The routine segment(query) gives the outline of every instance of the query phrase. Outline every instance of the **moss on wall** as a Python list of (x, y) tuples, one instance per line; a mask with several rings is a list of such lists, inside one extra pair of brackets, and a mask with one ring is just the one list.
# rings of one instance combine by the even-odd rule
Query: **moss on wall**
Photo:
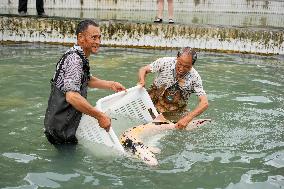
[[(119, 46), (140, 47), (167, 48), (175, 48), (190, 43), (196, 48), (211, 50), (230, 51), (271, 54), (272, 53), (284, 54), (284, 30), (278, 29), (247, 28), (237, 27), (202, 26), (200, 25), (177, 25), (146, 23), (139, 23), (116, 21), (99, 21), (101, 28), (103, 45)], [(75, 33), (77, 24), (81, 19), (51, 18), (24, 17), (8, 16), (0, 16), (0, 24), (1, 28), (0, 33), (2, 41), (36, 41), (56, 43), (69, 43), (76, 38)], [(34, 35), (39, 36), (40, 40), (35, 38)], [(247, 46), (251, 49), (249, 52)]]

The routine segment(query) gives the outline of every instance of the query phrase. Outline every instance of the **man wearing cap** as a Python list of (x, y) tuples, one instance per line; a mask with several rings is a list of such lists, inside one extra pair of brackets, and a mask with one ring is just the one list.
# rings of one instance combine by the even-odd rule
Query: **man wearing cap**
[[(166, 118), (173, 121), (177, 121), (176, 127), (181, 129), (186, 127), (190, 121), (197, 116), (204, 112), (208, 107), (208, 102), (206, 94), (203, 89), (201, 77), (198, 73), (193, 67), (194, 64), (197, 59), (197, 53), (191, 47), (186, 47), (178, 51), (177, 57), (168, 57), (160, 58), (155, 61), (154, 62), (139, 69), (138, 75), (139, 79), (138, 83), (143, 86), (145, 86), (145, 81), (147, 73), (157, 73), (156, 77), (148, 92), (155, 106), (159, 112), (163, 114)], [(195, 93), (198, 97), (199, 101), (198, 105), (191, 111), (186, 110), (188, 100), (191, 93)]]
[(124, 86), (117, 82), (104, 80), (95, 77), (90, 74), (89, 60), (88, 59), (91, 53), (97, 53), (101, 40), (101, 32), (98, 24), (91, 20), (84, 20), (79, 23), (76, 30), (77, 42), (74, 46), (67, 50), (57, 64), (55, 74), (51, 81), (51, 91), (46, 112), (44, 121), (45, 129), (45, 134), (50, 143), (55, 144), (75, 144), (78, 142), (75, 136), (82, 114), (83, 113), (93, 117), (97, 119), (100, 127), (108, 131), (111, 125), (110, 118), (104, 113), (92, 106), (87, 100), (87, 87), (95, 88), (108, 89), (116, 92), (125, 90)]

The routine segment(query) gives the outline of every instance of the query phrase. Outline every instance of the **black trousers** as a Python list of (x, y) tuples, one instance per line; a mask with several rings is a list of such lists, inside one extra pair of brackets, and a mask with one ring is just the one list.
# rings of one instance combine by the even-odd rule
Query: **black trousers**
[[(44, 5), (43, 0), (36, 0), (36, 5), (37, 13), (40, 14), (44, 13), (45, 12), (44, 9)], [(18, 12), (23, 12), (21, 11), (26, 12), (27, 12), (27, 1), (29, 0), (19, 0)]]

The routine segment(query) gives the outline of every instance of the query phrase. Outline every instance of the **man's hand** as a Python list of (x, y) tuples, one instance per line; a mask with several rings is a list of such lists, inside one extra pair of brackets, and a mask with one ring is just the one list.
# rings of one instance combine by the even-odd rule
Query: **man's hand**
[(148, 66), (141, 67), (139, 70), (138, 75), (138, 81), (137, 85), (142, 85), (140, 86), (145, 87), (145, 83), (146, 75), (151, 72), (151, 68), (150, 65), (146, 65)]
[(178, 129), (185, 129), (189, 123), (191, 120), (192, 122), (193, 117), (189, 116), (185, 116), (183, 117), (177, 122), (175, 127)]
[(202, 113), (207, 109), (209, 105), (208, 103), (207, 96), (205, 95), (201, 95), (203, 96), (199, 96), (199, 103), (197, 107), (185, 116), (180, 119), (176, 124), (176, 128), (180, 129), (184, 129), (194, 118)]
[(143, 80), (144, 81), (140, 80), (137, 84), (137, 85), (141, 85), (141, 87), (145, 87), (145, 81)]
[(110, 119), (106, 114), (102, 113), (101, 114), (101, 115), (97, 117), (98, 122), (100, 127), (104, 129), (105, 129), (108, 133), (111, 125), (111, 121)]
[(110, 85), (110, 89), (116, 92), (123, 91), (127, 90), (126, 89), (123, 85), (117, 82), (112, 82), (111, 87)]

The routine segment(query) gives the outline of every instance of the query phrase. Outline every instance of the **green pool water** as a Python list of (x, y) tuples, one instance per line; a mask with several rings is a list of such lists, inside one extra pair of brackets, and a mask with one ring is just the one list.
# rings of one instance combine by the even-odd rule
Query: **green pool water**
[[(209, 98), (210, 108), (199, 118), (211, 118), (214, 122), (191, 132), (179, 131), (169, 133), (156, 142), (161, 151), (157, 157), (160, 164), (158, 167), (149, 167), (137, 160), (130, 157), (119, 156), (113, 151), (103, 146), (92, 149), (87, 149), (83, 146), (55, 148), (48, 143), (43, 133), (43, 120), (50, 89), (49, 81), (54, 72), (55, 64), (68, 47), (37, 44), (23, 44), (19, 45), (0, 45), (0, 137), (1, 141), (0, 156), (0, 188), (99, 188), (103, 189), (112, 188), (207, 188), (253, 188), (257, 189), (284, 188), (284, 63), (282, 57), (266, 57), (205, 53), (199, 53), (199, 58), (195, 67), (199, 72), (203, 80), (203, 84)], [(136, 49), (110, 48), (101, 48), (99, 54), (90, 56), (91, 73), (99, 78), (119, 81), (128, 88), (136, 85), (138, 68), (160, 57), (167, 56), (175, 56), (175, 51), (146, 50)], [(97, 90), (89, 90), (88, 99), (93, 105), (100, 98), (113, 93), (111, 91)], [(113, 124), (118, 127), (128, 124), (136, 124), (135, 120), (117, 117)], [(197, 98), (193, 95), (190, 99), (189, 108), (196, 106)], [(148, 78), (148, 87), (153, 76)]]

